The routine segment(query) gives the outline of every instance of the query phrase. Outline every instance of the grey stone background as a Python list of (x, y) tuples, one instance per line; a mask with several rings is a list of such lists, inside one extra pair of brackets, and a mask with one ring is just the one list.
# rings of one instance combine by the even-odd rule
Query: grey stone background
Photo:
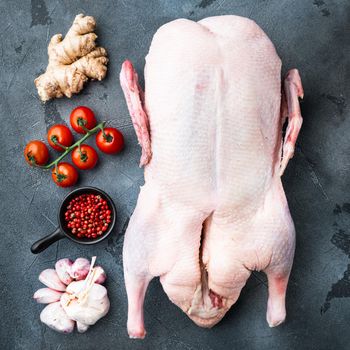
[[(54, 0), (10, 1), (0, 0), (0, 48), (1, 174), (0, 247), (1, 251), (0, 282), (0, 349), (241, 349), (349, 349), (350, 345), (350, 192), (350, 117), (349, 113), (350, 47), (350, 3), (346, 0), (245, 1), (214, 0), (90, 1)], [(143, 171), (137, 167), (140, 153), (119, 84), (118, 74), (123, 60), (129, 57), (141, 73), (153, 33), (161, 24), (180, 17), (198, 20), (210, 15), (235, 14), (252, 18), (264, 29), (275, 44), (286, 70), (295, 67), (300, 70), (305, 91), (302, 107), (304, 121), (295, 157), (290, 163), (283, 180), (297, 232), (296, 256), (288, 291), (286, 324), (271, 330), (265, 320), (267, 297), (267, 283), (264, 275), (256, 273), (250, 279), (239, 300), (219, 325), (210, 330), (198, 328), (176, 307), (168, 300), (157, 279), (151, 283), (145, 302), (145, 319), (148, 335), (144, 341), (129, 340), (126, 331), (127, 304), (122, 271), (122, 248), (124, 231), (135, 204), (140, 186), (143, 181)], [(121, 155), (100, 157), (101, 161), (95, 170), (81, 174), (79, 185), (92, 185), (104, 189), (114, 198), (119, 213), (117, 226), (110, 239), (92, 247), (81, 246), (63, 239), (38, 256), (31, 255), (30, 246), (34, 241), (53, 230), (57, 223), (56, 214), (60, 201), (69, 190), (57, 188), (47, 173), (27, 166), (22, 155), (25, 144), (32, 139), (44, 139), (47, 128), (55, 123), (67, 123), (70, 110), (80, 104), (93, 108), (99, 120), (107, 119), (124, 132), (127, 146)], [(61, 335), (40, 324), (39, 317), (42, 306), (32, 301), (32, 295), (41, 285), (37, 278), (40, 271), (53, 266), (57, 258), (90, 257), (95, 254), (108, 273), (108, 289), (111, 302), (110, 313), (84, 334)], [(48, 39), (55, 33), (66, 32), (76, 14), (82, 12), (97, 18), (99, 43), (108, 49), (110, 61), (107, 78), (101, 83), (90, 83), (78, 97), (58, 100), (42, 105), (39, 100), (32, 80), (46, 68)]]

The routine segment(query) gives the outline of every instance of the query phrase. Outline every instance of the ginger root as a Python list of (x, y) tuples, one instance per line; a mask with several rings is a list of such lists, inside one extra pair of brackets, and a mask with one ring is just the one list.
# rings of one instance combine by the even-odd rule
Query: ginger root
[(73, 94), (81, 91), (85, 82), (89, 79), (94, 79), (101, 80), (106, 76), (108, 60), (106, 50), (101, 47), (96, 47), (97, 34), (93, 33), (96, 27), (96, 23), (93, 17), (80, 14), (76, 16), (71, 27), (63, 40), (62, 34), (57, 34), (52, 37), (48, 46), (48, 54), (49, 60), (46, 72), (34, 80), (36, 86), (41, 100), (46, 101), (55, 98), (66, 96), (70, 98)]

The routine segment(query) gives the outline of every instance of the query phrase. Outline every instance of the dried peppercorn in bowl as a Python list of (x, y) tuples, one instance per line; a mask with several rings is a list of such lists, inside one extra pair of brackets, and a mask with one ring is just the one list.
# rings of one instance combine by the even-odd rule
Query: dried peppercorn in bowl
[(94, 239), (103, 235), (103, 233), (107, 231), (112, 219), (112, 212), (106, 200), (100, 194), (86, 193), (77, 196), (70, 201), (65, 212), (65, 221), (68, 229), (70, 229), (70, 232), (78, 238), (87, 238)]
[(30, 250), (34, 254), (38, 254), (55, 242), (63, 238), (67, 238), (74, 242), (81, 244), (90, 245), (97, 243), (105, 239), (113, 231), (116, 221), (117, 214), (115, 205), (110, 197), (103, 191), (94, 187), (81, 187), (70, 192), (64, 199), (60, 206), (58, 213), (58, 227), (51, 233), (33, 243)]
[(99, 189), (92, 187), (83, 187), (71, 192), (69, 196), (63, 202), (59, 214), (62, 227), (74, 241), (86, 244), (92, 244), (102, 240), (108, 235), (115, 225), (116, 219), (116, 211), (115, 206), (111, 198), (106, 193)]

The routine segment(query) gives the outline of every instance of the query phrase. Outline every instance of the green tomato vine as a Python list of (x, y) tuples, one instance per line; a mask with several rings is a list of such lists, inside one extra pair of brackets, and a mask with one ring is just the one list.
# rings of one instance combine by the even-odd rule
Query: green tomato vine
[(49, 169), (53, 167), (54, 165), (57, 169), (57, 164), (65, 157), (74, 149), (78, 146), (80, 150), (80, 145), (91, 136), (101, 130), (104, 132), (104, 127), (106, 123), (105, 121), (104, 121), (95, 126), (94, 128), (90, 130), (86, 129), (86, 134), (80, 139), (72, 145), (68, 147), (62, 146), (66, 149), (65, 150), (62, 154), (53, 161), (50, 163), (46, 165), (41, 165), (33, 164), (34, 166), (39, 167), (43, 169)]

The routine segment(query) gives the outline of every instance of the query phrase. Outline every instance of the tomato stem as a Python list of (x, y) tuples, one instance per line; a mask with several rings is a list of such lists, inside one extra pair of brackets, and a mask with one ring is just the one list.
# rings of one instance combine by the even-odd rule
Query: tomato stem
[(65, 150), (67, 150), (68, 147), (64, 145), (59, 142), (58, 141), (57, 137), (58, 136), (54, 135), (51, 137), (51, 141), (56, 145), (60, 147)]
[(66, 150), (60, 156), (50, 163), (46, 165), (43, 166), (39, 165), (34, 165), (43, 169), (49, 169), (55, 166), (57, 170), (57, 164), (65, 157), (75, 148), (78, 146), (80, 150), (80, 145), (87, 139), (91, 136), (96, 133), (103, 128), (106, 123), (105, 121), (100, 123), (92, 129), (90, 130), (86, 129), (87, 133), (80, 139), (72, 145), (68, 147), (66, 147)]
[(89, 128), (88, 130), (85, 126), (82, 125), (81, 127), (86, 133), (89, 132)]
[(105, 137), (107, 136), (104, 129), (104, 125), (100, 127), (101, 130), (104, 138)]
[(36, 166), (37, 164), (36, 165), (36, 160), (34, 156), (33, 156), (31, 152), (28, 152), (27, 155), (28, 160), (30, 161), (32, 166)]
[(79, 117), (81, 118), (78, 118), (77, 123), (85, 132), (86, 133), (90, 132), (89, 131), (89, 129), (87, 129), (85, 125), (87, 124), (87, 121), (83, 118)]
[(109, 134), (106, 134), (104, 128), (104, 126), (102, 126), (101, 129), (103, 136), (104, 140), (109, 143), (113, 141), (113, 137)]

